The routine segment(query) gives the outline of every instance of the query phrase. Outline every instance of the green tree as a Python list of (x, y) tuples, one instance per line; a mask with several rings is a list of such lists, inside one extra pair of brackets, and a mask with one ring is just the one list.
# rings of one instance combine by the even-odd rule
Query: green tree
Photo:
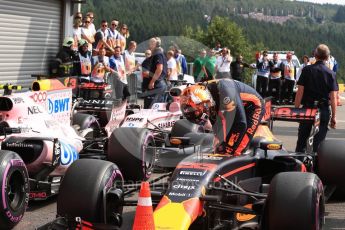
[[(194, 30), (190, 27), (186, 27), (184, 33), (185, 36), (198, 41), (211, 48), (213, 48), (217, 41), (220, 41), (223, 47), (227, 47), (231, 50), (231, 54), (235, 59), (237, 55), (242, 54), (245, 60), (253, 61), (254, 54), (255, 52), (255, 48), (260, 48), (264, 45), (260, 44), (254, 46), (250, 44), (247, 40), (240, 27), (229, 19), (227, 18), (215, 16), (212, 20), (205, 31), (198, 27)], [(250, 82), (250, 76), (249, 71), (246, 77), (246, 82)]]
[(337, 22), (345, 22), (345, 6), (340, 6), (337, 11), (337, 12), (333, 18), (334, 21)]

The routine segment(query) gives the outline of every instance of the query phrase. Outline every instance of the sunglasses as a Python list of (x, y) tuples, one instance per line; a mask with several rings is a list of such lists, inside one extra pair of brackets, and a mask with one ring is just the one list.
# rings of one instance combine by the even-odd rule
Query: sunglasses
[(102, 25), (102, 27), (107, 27), (107, 25)]
[(121, 28), (127, 30), (129, 28)]
[(113, 26), (118, 26), (118, 24), (110, 24)]
[(85, 23), (90, 23), (90, 21), (85, 21)]

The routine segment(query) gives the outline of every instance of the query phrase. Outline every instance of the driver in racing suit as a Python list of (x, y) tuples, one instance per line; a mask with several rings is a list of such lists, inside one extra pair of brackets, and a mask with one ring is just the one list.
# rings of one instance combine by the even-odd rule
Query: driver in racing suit
[(247, 147), (254, 135), (256, 130), (260, 123), (265, 111), (263, 99), (254, 89), (243, 83), (230, 79), (220, 79), (194, 85), (188, 87), (182, 92), (180, 101), (182, 113), (190, 122), (203, 125), (209, 120), (211, 122), (213, 131), (216, 137), (216, 142), (215, 153), (228, 154), (237, 156), (242, 154), (243, 150)]

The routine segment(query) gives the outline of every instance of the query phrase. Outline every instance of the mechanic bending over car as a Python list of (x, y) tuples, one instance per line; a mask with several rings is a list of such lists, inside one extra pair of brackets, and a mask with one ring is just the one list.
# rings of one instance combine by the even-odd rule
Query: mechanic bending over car
[[(317, 106), (320, 110), (320, 121), (319, 132), (315, 135), (313, 143), (313, 151), (316, 152), (320, 143), (325, 139), (328, 129), (328, 125), (330, 120), (330, 128), (336, 128), (336, 101), (337, 103), (336, 93), (339, 89), (337, 83), (335, 73), (324, 64), (329, 59), (330, 51), (327, 45), (319, 44), (315, 51), (315, 56), (316, 60), (315, 64), (309, 65), (304, 67), (297, 83), (298, 87), (295, 100), (295, 108), (300, 108), (301, 104), (305, 107), (313, 107)], [(308, 138), (312, 128), (312, 123), (300, 122), (298, 130), (298, 138), (296, 148), (296, 152), (305, 152)], [(331, 105), (331, 111), (329, 110)]]
[(248, 146), (258, 127), (265, 112), (264, 103), (262, 97), (251, 87), (243, 83), (230, 79), (221, 79), (219, 80), (214, 80), (187, 87), (182, 93), (180, 102), (183, 115), (192, 123), (203, 125), (209, 120), (211, 122), (213, 131), (216, 137), (215, 153), (228, 154), (237, 156), (242, 154), (243, 150)]

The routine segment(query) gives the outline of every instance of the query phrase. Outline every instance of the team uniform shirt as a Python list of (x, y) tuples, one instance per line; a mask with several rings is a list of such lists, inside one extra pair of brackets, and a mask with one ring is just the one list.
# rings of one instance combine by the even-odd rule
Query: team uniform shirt
[(93, 69), (91, 73), (91, 81), (98, 83), (104, 82), (104, 80), (106, 72), (106, 66), (109, 66), (109, 58), (106, 56), (103, 57), (103, 61), (99, 56), (95, 56), (92, 58), (93, 64)]
[(119, 80), (123, 83), (127, 85), (128, 84), (126, 75), (125, 66), (124, 60), (122, 55), (118, 56), (120, 57), (115, 57), (114, 54), (110, 59), (110, 68), (115, 70), (116, 71), (117, 71), (119, 78)]
[(119, 43), (122, 51), (124, 51), (126, 47), (126, 39), (123, 35), (119, 34), (118, 39), (119, 39)]
[(170, 69), (171, 69), (171, 73), (169, 79), (170, 80), (178, 80), (177, 67), (177, 62), (175, 58), (171, 57), (167, 62), (167, 68)]
[[(84, 28), (81, 28), (81, 34), (82, 34), (88, 38), (88, 39), (93, 40), (94, 40), (94, 36), (91, 31), (90, 29), (86, 28), (82, 27)], [(92, 51), (92, 44), (88, 42), (88, 51)]]
[(269, 61), (265, 61), (261, 59), (257, 61), (257, 76), (260, 76), (268, 78), (270, 74), (270, 68)]
[(103, 30), (98, 30), (95, 35), (95, 42), (93, 44), (93, 50), (94, 48), (97, 52), (101, 47), (105, 46), (103, 44), (104, 41), (104, 43), (106, 42), (109, 35), (109, 31), (108, 30), (102, 31)]
[(217, 57), (216, 61), (217, 71), (220, 72), (230, 72), (230, 65), (232, 61), (232, 60), (231, 56), (229, 61), (228, 59), (230, 58), (227, 56), (223, 57), (222, 54), (221, 56)]
[(286, 60), (283, 64), (283, 70), (284, 78), (290, 80), (295, 80), (295, 70), (296, 68), (292, 61), (288, 62)]
[(276, 61), (272, 61), (274, 60), (270, 61), (270, 78), (273, 79), (277, 79), (281, 77), (282, 67), (282, 62), (280, 60)]
[(91, 57), (89, 53), (86, 54), (86, 56), (84, 56), (79, 53), (80, 69), (80, 76), (88, 76), (86, 77), (90, 76), (91, 72)]
[(211, 115), (209, 119), (212, 125), (213, 131), (218, 141), (217, 152), (221, 153), (222, 152), (238, 155), (245, 149), (254, 135), (257, 128), (265, 112), (263, 99), (261, 97), (253, 88), (241, 82), (230, 79), (223, 79), (219, 80), (209, 81), (207, 88), (210, 90), (212, 97), (216, 104), (216, 113), (218, 114)]
[(119, 38), (119, 32), (116, 30), (113, 31), (113, 30), (109, 28), (108, 31), (108, 36), (107, 40), (109, 45), (113, 48), (115, 48), (117, 44), (117, 42)]
[(133, 72), (135, 70), (136, 64), (135, 58), (135, 54), (134, 52), (130, 53), (129, 54), (128, 50), (125, 50), (124, 56), (125, 58), (125, 66), (126, 72)]

